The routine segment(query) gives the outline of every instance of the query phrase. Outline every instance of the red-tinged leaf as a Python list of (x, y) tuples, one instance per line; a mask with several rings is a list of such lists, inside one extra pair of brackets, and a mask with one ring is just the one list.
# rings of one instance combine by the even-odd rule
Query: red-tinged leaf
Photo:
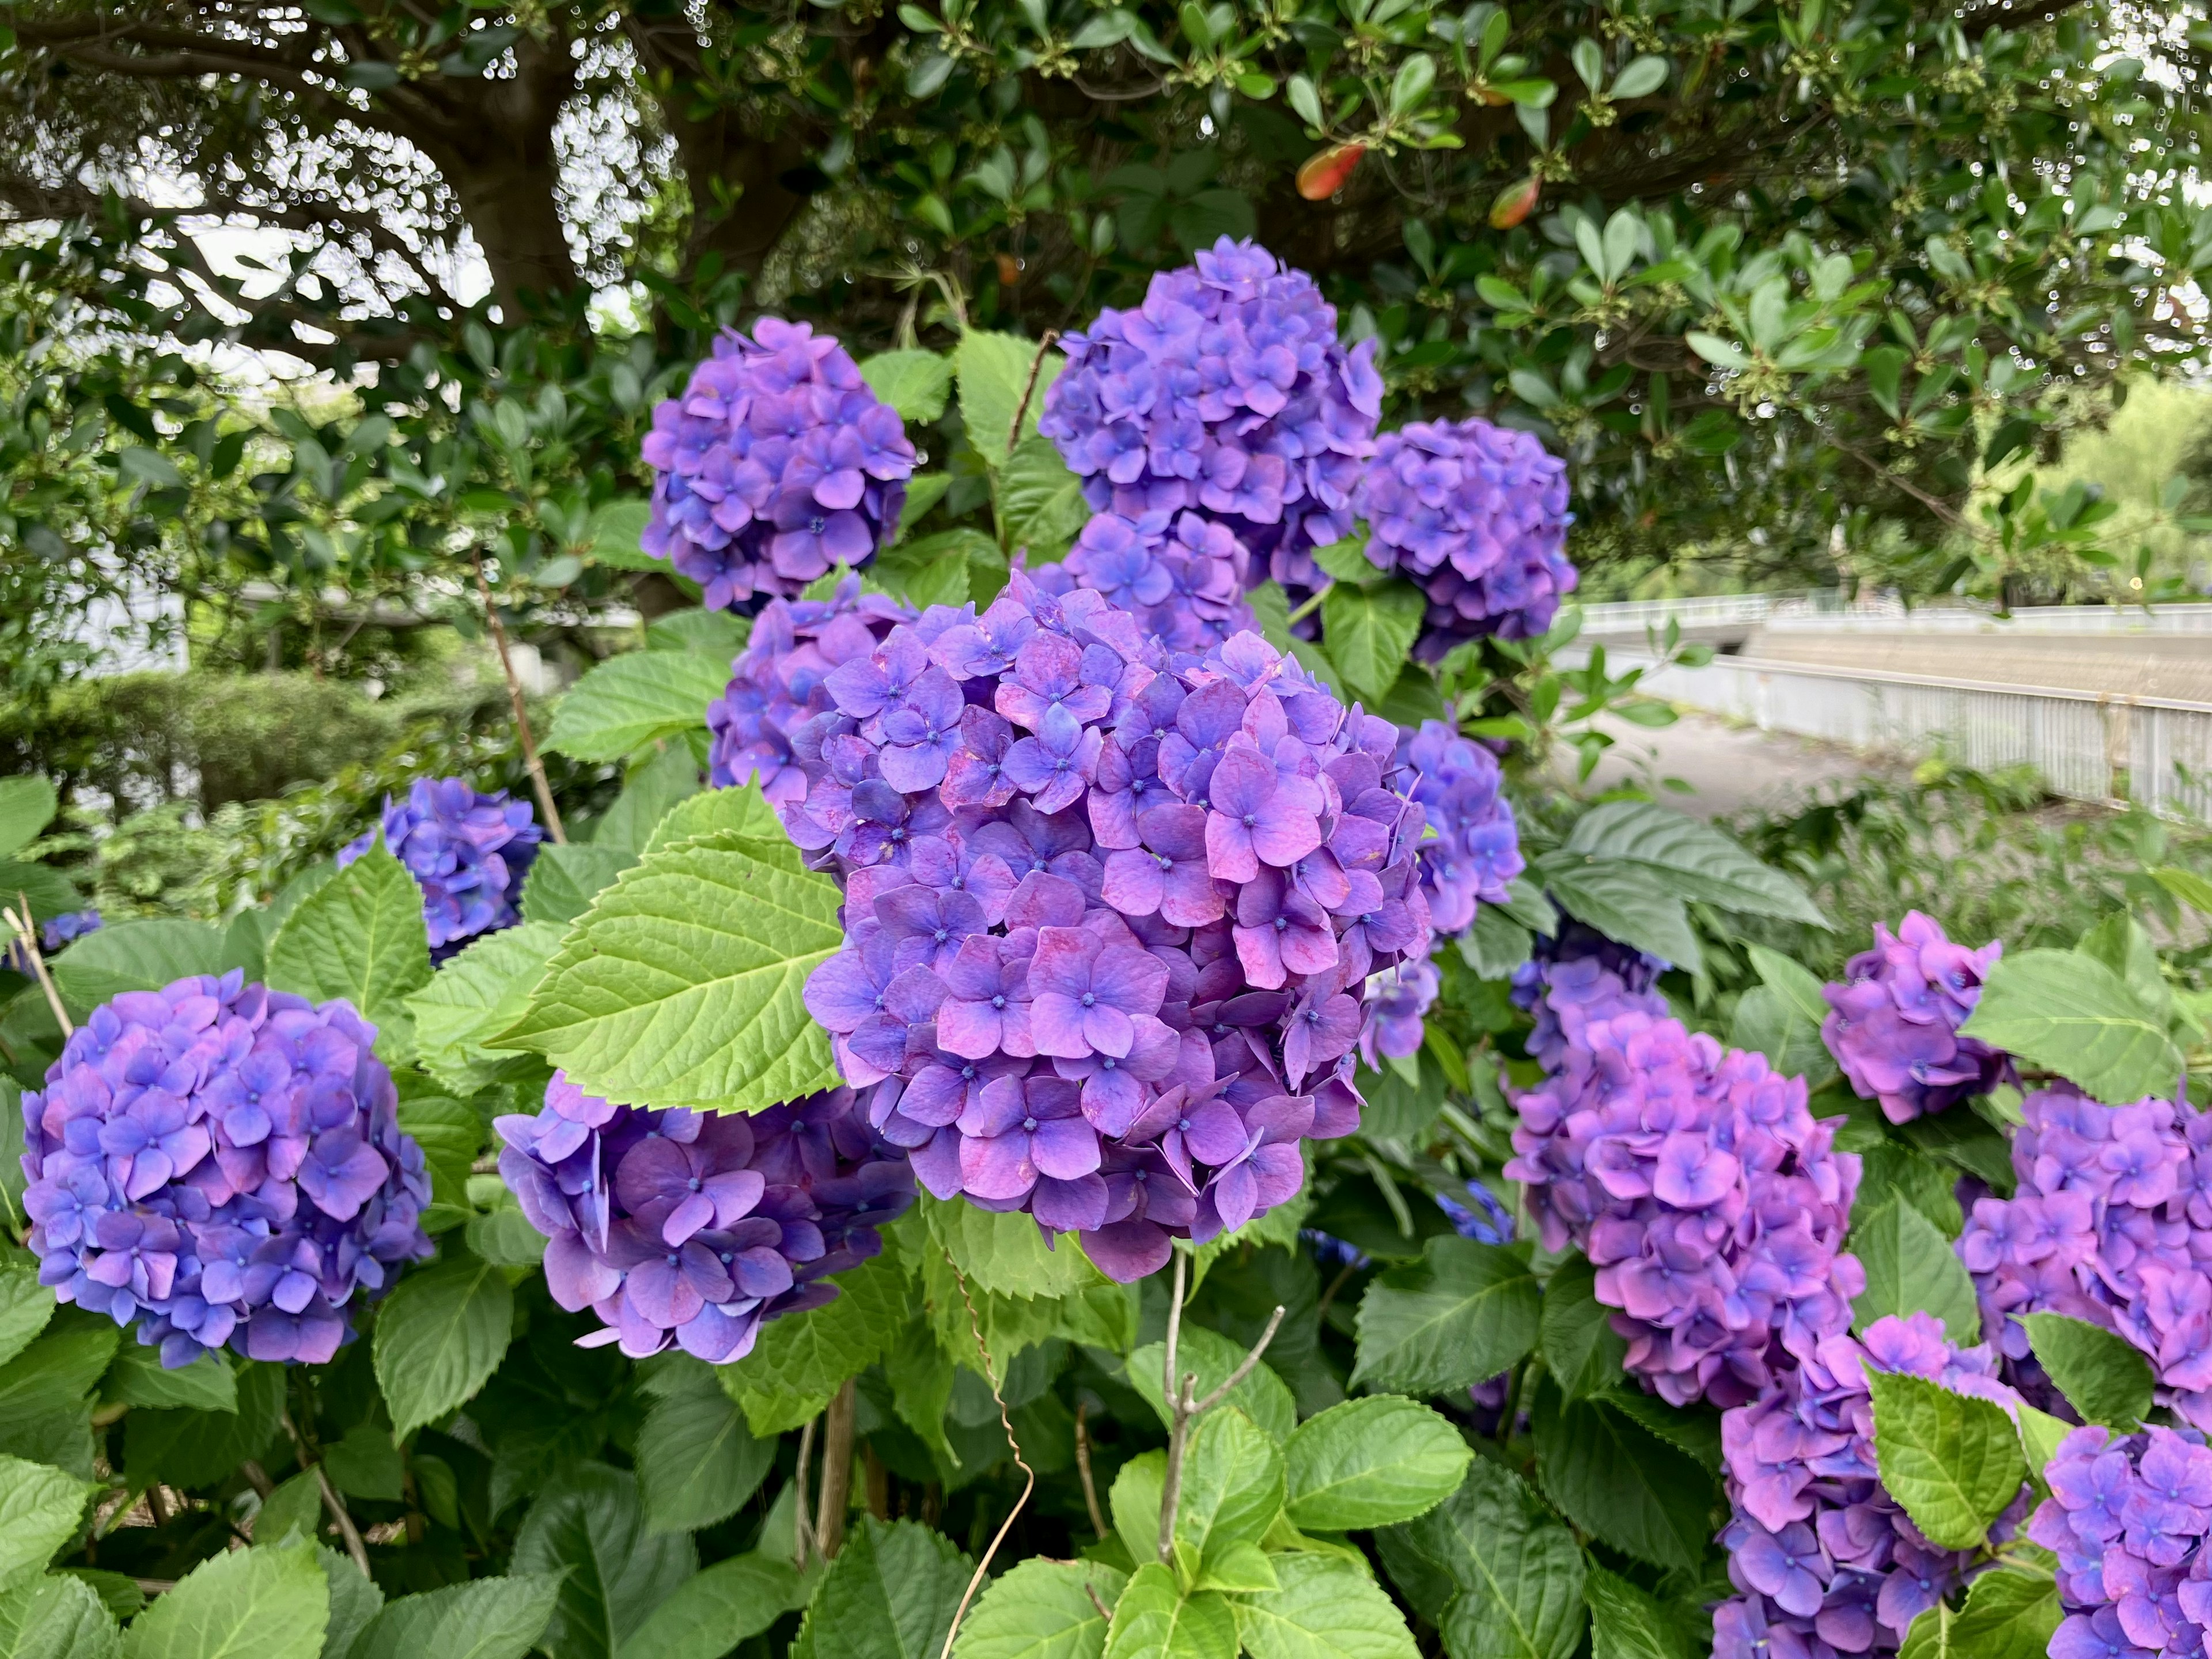
[(1325, 201), (1345, 185), (1367, 147), (1357, 142), (1337, 145), (1316, 155), (1300, 167), (1297, 176), (1297, 187), (1301, 197), (1310, 201)]
[(1489, 212), (1489, 223), (1493, 228), (1508, 229), (1521, 224), (1535, 208), (1540, 195), (1540, 179), (1532, 177), (1518, 184), (1510, 185), (1498, 193)]

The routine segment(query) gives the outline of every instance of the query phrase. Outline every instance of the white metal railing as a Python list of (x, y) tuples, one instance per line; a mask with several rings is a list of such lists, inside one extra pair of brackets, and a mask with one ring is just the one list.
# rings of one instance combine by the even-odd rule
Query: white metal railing
[[(1922, 755), (1940, 749), (1978, 770), (2023, 764), (2034, 768), (2055, 793), (2110, 805), (2125, 798), (2163, 815), (2201, 821), (2212, 817), (2212, 704), (1723, 656), (1701, 669), (1649, 665), (1640, 688), (1667, 700), (1750, 722), (1760, 729), (1819, 738), (1862, 749)], [(1651, 659), (1626, 653), (1608, 664), (1614, 671)]]
[(1601, 602), (1583, 605), (1583, 635), (1628, 635), (1641, 639), (1648, 629), (1662, 629), (1670, 619), (1686, 628), (1723, 626), (1759, 623), (1771, 614), (1778, 596), (1760, 592), (1654, 600)]
[(2089, 605), (2021, 608), (2002, 618), (1984, 606), (1960, 604), (1909, 610), (1895, 595), (1877, 595), (1846, 601), (1834, 591), (1793, 594), (1747, 593), (1637, 601), (1594, 603), (1583, 605), (1583, 635), (1595, 638), (1641, 638), (1674, 619), (1684, 629), (1758, 626), (1779, 631), (2024, 634), (2212, 634), (2212, 604), (2166, 605), (2150, 608)]

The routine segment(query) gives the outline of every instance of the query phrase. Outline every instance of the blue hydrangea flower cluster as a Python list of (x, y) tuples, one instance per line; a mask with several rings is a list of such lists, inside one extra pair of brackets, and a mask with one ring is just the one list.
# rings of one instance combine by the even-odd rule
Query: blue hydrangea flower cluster
[(814, 335), (810, 325), (762, 317), (750, 337), (729, 330), (696, 369), (683, 396), (657, 405), (641, 455), (656, 476), (643, 548), (702, 586), (708, 609), (737, 609), (757, 596), (793, 596), (841, 563), (855, 568), (872, 559), (898, 521), (917, 456), (896, 412), (879, 400), (835, 337)]
[(1532, 435), (1473, 417), (1461, 422), (1413, 422), (1382, 436), (1361, 480), (1356, 507), (1370, 531), (1365, 553), (1373, 564), (1410, 578), (1426, 594), (1427, 606), (1414, 656), (1432, 662), (1467, 640), (1486, 636), (1522, 639), (1541, 635), (1550, 626), (1563, 597), (1577, 586), (1577, 574), (1565, 554), (1569, 490), (1565, 465)]
[[(404, 801), (385, 800), (380, 827), (385, 846), (408, 870), (422, 890), (424, 916), (434, 960), (444, 961), (481, 934), (518, 922), (522, 885), (544, 836), (527, 802), (509, 799), (504, 790), (479, 794), (463, 777), (415, 780)], [(343, 869), (375, 846), (379, 831), (372, 829), (340, 850), (336, 863)]]
[(1841, 1247), (1860, 1174), (1858, 1158), (1832, 1150), (1835, 1122), (1816, 1123), (1808, 1112), (1804, 1079), (1776, 1075), (1763, 1055), (1730, 1049), (1674, 1020), (1630, 1011), (1590, 1023), (1560, 1073), (1520, 1097), (1508, 1177), (1525, 1182), (1525, 1200), (1548, 1249), (1579, 1245), (1596, 1268), (1596, 1297), (1618, 1311), (1612, 1323), (1629, 1342), (1626, 1367), (1670, 1404), (1742, 1405), (1772, 1386), (1790, 1354), (1850, 1326), (1851, 1298), (1865, 1288), (1863, 1270)]
[[(103, 924), (100, 911), (89, 908), (82, 911), (62, 914), (48, 919), (40, 927), (40, 951), (51, 956), (75, 939), (100, 929)], [(20, 940), (9, 940), (3, 960), (5, 966), (18, 973), (28, 976), (34, 971), (29, 953)]]
[(2108, 1108), (2062, 1084), (2027, 1097), (2011, 1147), (2017, 1186), (2011, 1199), (1978, 1199), (1955, 1248), (1976, 1283), (1986, 1326), (2008, 1358), (2025, 1366), (2032, 1360), (2025, 1328), (2011, 1316), (2051, 1310), (2117, 1331), (2151, 1360), (2163, 1400), (2203, 1426), (2212, 1426), (2212, 1116), (2156, 1098)]
[(1877, 922), (1874, 948), (1850, 959), (1844, 981), (1824, 988), (1832, 1011), (1821, 1026), (1823, 1041), (1858, 1095), (1878, 1102), (1888, 1121), (1900, 1124), (1990, 1091), (2012, 1076), (2008, 1057), (1983, 1042), (1957, 1034), (1978, 1002), (1981, 986), (2003, 948), (1998, 940), (1973, 951), (1949, 941), (1936, 921), (1917, 911), (1908, 913), (1895, 934)]
[(2204, 1547), (2212, 1528), (2212, 1455), (2199, 1433), (2154, 1425), (2132, 1437), (2116, 1437), (2105, 1426), (2078, 1428), (2063, 1440), (2045, 1474), (2051, 1494), (2039, 1506), (2029, 1525), (2029, 1538), (2058, 1556), (2057, 1581), (2065, 1618), (2047, 1647), (2051, 1659), (2172, 1659), (2204, 1655), (2212, 1620), (2212, 1551)]
[(591, 1308), (604, 1323), (579, 1345), (618, 1344), (623, 1354), (640, 1358), (674, 1345), (711, 1364), (733, 1362), (751, 1352), (763, 1322), (829, 1303), (838, 1294), (831, 1277), (879, 1253), (878, 1226), (903, 1212), (914, 1196), (905, 1158), (868, 1129), (848, 1089), (821, 1093), (746, 1116), (612, 1106), (555, 1073), (539, 1113), (499, 1117), (500, 1173), (532, 1225), (549, 1239), (544, 1263), (551, 1295), (571, 1312)]
[(1222, 238), (1188, 266), (1154, 275), (1140, 307), (1103, 311), (1087, 330), (1063, 337), (1067, 365), (1048, 392), (1038, 430), (1054, 441), (1094, 509), (1134, 520), (1193, 509), (1228, 527), (1253, 556), (1250, 581), (1271, 576), (1291, 591), (1328, 586), (1311, 552), (1351, 533), (1353, 492), (1375, 443), (1382, 388), (1370, 339), (1347, 350), (1337, 341), (1335, 313), (1307, 274), (1287, 268), (1257, 244)]
[(1177, 514), (1155, 513), (1134, 520), (1109, 511), (1092, 517), (1064, 562), (1034, 573), (1040, 586), (1054, 587), (1054, 576), (1060, 573), (1074, 586), (1103, 593), (1115, 607), (1134, 615), (1145, 634), (1157, 637), (1170, 652), (1202, 653), (1257, 625), (1243, 596), (1250, 581), (1250, 556), (1229, 526), (1187, 509)]
[(430, 1194), (422, 1149), (398, 1128), (393, 1080), (371, 1050), (375, 1031), (342, 999), (318, 1006), (232, 973), (179, 980), (159, 992), (128, 992), (100, 1006), (70, 1037), (41, 1090), (24, 1094), (26, 1209), (34, 1222), (28, 1242), (58, 1297), (136, 1327), (141, 1344), (158, 1345), (164, 1366), (179, 1367), (225, 1344), (257, 1360), (327, 1361), (349, 1339), (353, 1308), (387, 1290), (398, 1265), (432, 1253), (419, 1218)]
[[(1922, 1377), (1953, 1391), (2017, 1409), (2019, 1398), (1995, 1377), (1996, 1360), (1985, 1347), (1954, 1348), (1939, 1322), (1925, 1313), (1882, 1318), (1868, 1328), (1863, 1345), (1839, 1329), (1809, 1343), (1793, 1343), (1795, 1361), (1759, 1398), (1723, 1414), (1723, 1443), (1734, 1517), (1722, 1535), (1738, 1595), (1715, 1609), (1715, 1659), (1825, 1659), (1896, 1651), (1913, 1619), (1966, 1582), (1974, 1553), (1942, 1551), (1929, 1542), (1878, 1480), (1867, 1368)], [(2026, 1487), (1996, 1534), (2007, 1535), (2026, 1510)]]
[(1524, 1046), (1549, 1075), (1565, 1071), (1570, 1053), (1588, 1050), (1586, 1034), (1590, 1024), (1632, 1011), (1663, 1019), (1670, 1010), (1664, 996), (1656, 988), (1656, 980), (1669, 966), (1662, 959), (1617, 942), (1583, 923), (1561, 919), (1552, 935), (1538, 935), (1531, 957), (1514, 972), (1511, 995), (1516, 1005), (1534, 1015), (1535, 1027)]
[(805, 995), (876, 1128), (909, 1152), (917, 1178), (935, 1194), (1032, 1214), (1048, 1232), (1075, 1231), (1105, 1272), (1133, 1279), (1164, 1263), (1174, 1236), (1206, 1239), (1291, 1196), (1304, 1182), (1300, 1139), (1349, 1133), (1361, 1107), (1351, 1078), (1370, 976), (1426, 954), (1429, 924), (1414, 866), (1421, 810), (1387, 785), (1396, 728), (1343, 705), (1254, 634), (1240, 633), (1204, 657), (1170, 657), (1132, 616), (1090, 589), (1054, 594), (1020, 571), (987, 611), (933, 607), (918, 617), (848, 586), (832, 601), (769, 606), (710, 720), (716, 782), (762, 779), (793, 840), (843, 882), (848, 947), (812, 975)]
[(1440, 934), (1456, 935), (1473, 925), (1479, 902), (1504, 902), (1510, 884), (1525, 869), (1512, 808), (1501, 792), (1501, 772), (1496, 756), (1443, 720), (1431, 720), (1400, 738), (1398, 764), (1413, 777), (1409, 790), (1437, 833), (1422, 845), (1420, 855), (1421, 878), (1436, 929)]
[(1361, 1056), (1368, 1069), (1377, 1071), (1390, 1059), (1403, 1059), (1417, 1054), (1425, 1042), (1425, 1018), (1441, 992), (1441, 975), (1431, 959), (1405, 962), (1389, 972), (1376, 976), (1370, 986), (1370, 1017), (1358, 1041)]

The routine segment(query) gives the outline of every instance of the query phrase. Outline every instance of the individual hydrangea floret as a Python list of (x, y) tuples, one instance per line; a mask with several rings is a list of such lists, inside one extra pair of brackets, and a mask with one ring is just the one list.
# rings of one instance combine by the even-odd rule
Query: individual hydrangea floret
[[(1755, 1401), (1726, 1411), (1721, 1423), (1732, 1521), (1722, 1534), (1738, 1596), (1715, 1609), (1715, 1659), (1769, 1659), (1785, 1653), (1818, 1659), (1896, 1651), (1914, 1619), (1966, 1583), (1977, 1552), (1941, 1550), (1924, 1537), (1878, 1479), (1868, 1369), (1914, 1376), (2016, 1412), (2019, 1397), (1995, 1377), (1995, 1358), (1984, 1347), (1954, 1348), (1932, 1316), (1919, 1312), (1874, 1322), (1861, 1342), (1839, 1331), (1796, 1349), (1797, 1363), (1778, 1369), (1775, 1383)], [(2017, 1526), (2028, 1502), (2026, 1487), (1992, 1532), (2000, 1541)]]
[(1874, 948), (1850, 958), (1844, 982), (1827, 985), (1823, 993), (1832, 1010), (1822, 1024), (1822, 1039), (1858, 1095), (1878, 1102), (1887, 1120), (1900, 1124), (1990, 1091), (2012, 1075), (2008, 1057), (1984, 1042), (1957, 1033), (1978, 1005), (1982, 985), (2003, 948), (2000, 940), (1974, 951), (1950, 942), (1935, 921), (1914, 910), (1907, 914), (1895, 934), (1877, 921)]
[(320, 1004), (244, 981), (237, 971), (178, 980), (158, 992), (127, 992), (102, 1005), (69, 1037), (42, 1090), (24, 1094), (26, 1206), (41, 1279), (64, 1300), (129, 1325), (173, 1368), (226, 1345), (254, 1359), (325, 1362), (352, 1335), (353, 1310), (387, 1289), (399, 1265), (432, 1252), (419, 1218), (430, 1194), (422, 1149), (398, 1128), (393, 1080), (371, 1049), (376, 1032), (342, 999)]
[(501, 1116), (500, 1173), (533, 1226), (548, 1237), (544, 1267), (553, 1298), (572, 1312), (591, 1308), (604, 1323), (580, 1345), (615, 1344), (638, 1358), (674, 1346), (711, 1364), (732, 1363), (750, 1352), (763, 1322), (827, 1304), (838, 1294), (830, 1277), (879, 1253), (878, 1228), (910, 1204), (914, 1184), (904, 1158), (869, 1129), (848, 1090), (835, 1090), (748, 1115), (614, 1107), (555, 1073), (538, 1114)]
[(2204, 1547), (2212, 1527), (2212, 1454), (2198, 1432), (2154, 1425), (2127, 1437), (2095, 1425), (2075, 1430), (2063, 1440), (2045, 1474), (2051, 1494), (2037, 1509), (2029, 1525), (2029, 1539), (2057, 1555), (2057, 1583), (2064, 1618), (2047, 1648), (2051, 1659), (2144, 1659), (2204, 1654), (2212, 1622), (2212, 1551)]
[(836, 566), (859, 567), (872, 558), (898, 521), (917, 456), (897, 413), (879, 399), (834, 337), (815, 336), (810, 325), (762, 317), (750, 336), (726, 331), (695, 370), (684, 394), (657, 405), (641, 455), (655, 475), (649, 522), (641, 544), (703, 587), (708, 609), (738, 609), (757, 596), (794, 596)]
[(1562, 918), (1552, 934), (1538, 934), (1530, 958), (1514, 971), (1511, 996), (1516, 1005), (1534, 1014), (1535, 1026), (1524, 1046), (1548, 1074), (1566, 1070), (1571, 1052), (1587, 1049), (1586, 1032), (1591, 1024), (1632, 1010), (1659, 1018), (1667, 1017), (1669, 1006), (1656, 983), (1669, 965), (1658, 957), (1613, 940), (1587, 925)]
[[(1251, 562), (1243, 544), (1227, 526), (1188, 510), (1131, 520), (1109, 511), (1092, 517), (1062, 564), (1041, 568), (1035, 578), (1047, 591), (1081, 588), (1100, 592), (1115, 606), (1134, 616), (1146, 633), (1158, 638), (1170, 652), (1202, 653), (1257, 625), (1243, 598)], [(1067, 578), (1066, 586), (1051, 580), (1057, 572)]]
[(1857, 1157), (1832, 1151), (1835, 1125), (1810, 1117), (1803, 1079), (1778, 1076), (1762, 1054), (1728, 1049), (1674, 1020), (1630, 1011), (1590, 1024), (1559, 1076), (1521, 1097), (1508, 1176), (1525, 1183), (1525, 1200), (1548, 1249), (1579, 1245), (1596, 1268), (1596, 1295), (1628, 1343), (1626, 1368), (1672, 1405), (1704, 1399), (1725, 1408), (1758, 1397), (1789, 1364), (1788, 1353), (1847, 1328), (1865, 1275), (1841, 1247), (1860, 1173)]
[(1577, 586), (1577, 574), (1565, 554), (1569, 492), (1565, 465), (1532, 435), (1473, 417), (1461, 422), (1413, 422), (1382, 436), (1361, 480), (1356, 507), (1370, 531), (1365, 550), (1371, 563), (1407, 577), (1422, 589), (1428, 602), (1414, 653), (1420, 660), (1437, 661), (1456, 645), (1478, 637), (1533, 638), (1549, 629), (1562, 598)]
[(1422, 883), (1436, 930), (1445, 936), (1462, 933), (1473, 925), (1479, 902), (1504, 903), (1512, 883), (1525, 869), (1512, 808), (1501, 792), (1501, 772), (1496, 756), (1443, 720), (1431, 720), (1400, 739), (1399, 766), (1412, 775), (1411, 794), (1423, 805), (1427, 822), (1437, 833), (1420, 848)]
[(1374, 451), (1382, 388), (1370, 339), (1347, 350), (1337, 341), (1335, 313), (1307, 274), (1287, 268), (1257, 244), (1223, 237), (1188, 266), (1155, 274), (1139, 307), (1103, 311), (1088, 329), (1063, 337), (1066, 366), (1048, 392), (1038, 430), (1055, 442), (1094, 509), (1137, 520), (1194, 510), (1231, 531), (1254, 558), (1248, 580), (1272, 578), (1293, 592), (1327, 586), (1312, 551), (1349, 535), (1361, 465)]
[(2150, 1359), (2162, 1400), (2201, 1425), (2212, 1426), (2212, 1115), (2154, 1098), (2117, 1108), (2097, 1103), (2062, 1083), (2026, 1097), (2012, 1144), (2014, 1195), (1978, 1200), (1956, 1248), (1976, 1284), (1986, 1326), (2008, 1359), (2025, 1370), (2033, 1365), (2027, 1330), (2015, 1316), (2050, 1310), (2116, 1331)]
[[(527, 801), (509, 799), (505, 790), (480, 794), (465, 778), (416, 779), (403, 802), (386, 797), (380, 829), (384, 845), (410, 872), (423, 892), (423, 912), (434, 960), (443, 961), (482, 933), (512, 926), (519, 921), (521, 887), (544, 835)], [(343, 869), (375, 846), (380, 830), (372, 829), (340, 850), (336, 862)]]
[(761, 779), (794, 842), (842, 882), (848, 947), (813, 973), (805, 996), (875, 1128), (909, 1152), (917, 1178), (936, 1195), (1030, 1213), (1049, 1232), (1075, 1231), (1107, 1273), (1139, 1278), (1166, 1261), (1172, 1237), (1208, 1238), (1293, 1195), (1304, 1183), (1300, 1140), (1349, 1133), (1361, 1106), (1351, 1081), (1370, 977), (1427, 952), (1428, 925), (1415, 867), (1421, 811), (1389, 785), (1396, 729), (1342, 704), (1253, 633), (1239, 633), (1202, 657), (1170, 653), (1132, 616), (1089, 588), (1057, 592), (1021, 570), (983, 611), (937, 606), (918, 616), (846, 588), (833, 602), (771, 605), (759, 618), (726, 696), (709, 712), (716, 782)]

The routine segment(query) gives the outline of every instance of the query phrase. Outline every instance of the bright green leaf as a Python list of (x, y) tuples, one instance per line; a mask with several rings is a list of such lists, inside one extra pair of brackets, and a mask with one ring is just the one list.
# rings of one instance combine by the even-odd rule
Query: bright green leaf
[(1127, 1579), (1123, 1572), (1094, 1561), (1064, 1562), (1031, 1557), (990, 1582), (963, 1623), (952, 1659), (1101, 1659), (1109, 1625), (1098, 1606), (1112, 1609)]
[(2125, 1104), (2153, 1094), (2170, 1097), (2180, 1074), (2181, 1057), (2163, 1026), (2124, 981), (2102, 963), (2079, 951), (2037, 949), (2006, 954), (1990, 967), (1975, 1010), (1960, 1032), (2014, 1054), (2028, 1066), (2059, 1073), (2106, 1104)]
[(729, 663), (700, 653), (643, 650), (616, 657), (595, 666), (562, 697), (545, 740), (546, 746), (585, 761), (620, 761), (658, 738), (677, 736), (704, 726), (708, 704), (721, 697), (730, 676)]
[(377, 1050), (389, 1058), (404, 1058), (413, 1052), (412, 1021), (404, 1000), (429, 981), (431, 969), (421, 890), (403, 866), (379, 843), (366, 852), (292, 911), (267, 947), (267, 970), (270, 985), (319, 1001), (342, 997), (379, 1030)]
[(2021, 1316), (2036, 1358), (2085, 1423), (2108, 1425), (2124, 1433), (2133, 1433), (2153, 1408), (2154, 1373), (2146, 1356), (2118, 1334), (2084, 1321), (2054, 1313), (2040, 1312)]
[(912, 1522), (884, 1522), (864, 1516), (817, 1589), (791, 1650), (791, 1659), (939, 1659), (946, 1632), (971, 1573), (971, 1564), (948, 1538)]
[(1247, 1652), (1255, 1659), (1416, 1659), (1419, 1652), (1404, 1617), (1367, 1571), (1337, 1555), (1287, 1553), (1275, 1560), (1279, 1588), (1249, 1596), (1235, 1604), (1237, 1627)]
[(1973, 1346), (1981, 1337), (1981, 1317), (1972, 1282), (1942, 1233), (1919, 1210), (1893, 1196), (1855, 1224), (1849, 1241), (1866, 1272), (1866, 1290), (1854, 1301), (1854, 1328), (1862, 1333), (1879, 1318), (1921, 1311), (1942, 1320), (1948, 1336), (1955, 1345)]
[(1984, 1400), (1960, 1396), (1916, 1376), (1890, 1373), (1867, 1367), (1874, 1413), (1875, 1455), (1881, 1481), (1929, 1540), (1942, 1549), (1976, 1548), (1984, 1540), (1990, 1523), (2014, 1500), (2028, 1474), (2015, 1428), (2002, 1407)]
[(1147, 1561), (1132, 1577), (1115, 1607), (1104, 1650), (1104, 1659), (1236, 1659), (1240, 1639), (1231, 1604), (1217, 1592), (1206, 1591), (1186, 1596), (1178, 1589), (1173, 1571), (1156, 1561)]
[(1330, 660), (1355, 695), (1378, 702), (1388, 694), (1407, 660), (1420, 629), (1425, 603), (1419, 591), (1402, 582), (1359, 589), (1347, 583), (1332, 586), (1324, 598), (1322, 609), (1324, 643)]
[(1302, 1423), (1285, 1445), (1287, 1515), (1293, 1524), (1306, 1531), (1343, 1531), (1394, 1524), (1419, 1516), (1458, 1489), (1471, 1453), (1458, 1431), (1438, 1413), (1408, 1399), (1383, 1395), (1347, 1401)]
[(1003, 466), (1009, 456), (1009, 436), (1017, 411), (1035, 370), (1035, 380), (1024, 416), (1021, 436), (1030, 436), (1042, 411), (1048, 389), (1059, 374), (1065, 360), (1058, 351), (1041, 350), (1037, 343), (1010, 334), (973, 330), (963, 334), (955, 352), (960, 410), (968, 440), (990, 468)]
[(394, 1435), (403, 1439), (415, 1427), (434, 1421), (473, 1397), (497, 1367), (513, 1334), (513, 1294), (501, 1270), (465, 1255), (405, 1274), (379, 1311), (374, 1338), (374, 1370), (392, 1413)]
[(39, 1573), (52, 1553), (74, 1534), (88, 1499), (97, 1488), (50, 1466), (0, 1454), (0, 1589), (11, 1587)]
[(523, 1659), (536, 1645), (553, 1614), (561, 1581), (552, 1574), (522, 1574), (483, 1578), (402, 1596), (388, 1602), (356, 1641), (349, 1659)]
[(331, 1606), (328, 1588), (313, 1547), (297, 1543), (278, 1548), (262, 1547), (218, 1553), (204, 1561), (133, 1620), (124, 1638), (125, 1659), (319, 1659)]

